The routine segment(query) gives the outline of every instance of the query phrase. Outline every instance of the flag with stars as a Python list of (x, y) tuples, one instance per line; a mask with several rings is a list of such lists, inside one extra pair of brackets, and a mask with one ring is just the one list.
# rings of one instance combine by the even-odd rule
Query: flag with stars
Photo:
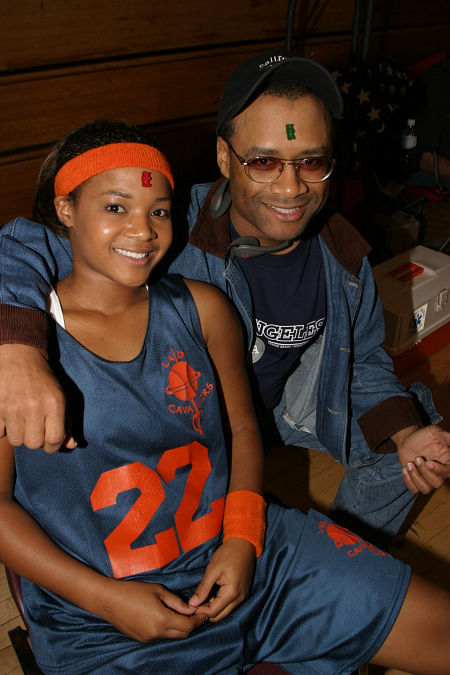
[(344, 131), (345, 141), (345, 164), (347, 173), (355, 175), (360, 167), (360, 158), (370, 151), (379, 150), (401, 132), (401, 123), (402, 107), (411, 86), (406, 72), (387, 61), (381, 60), (369, 67), (354, 67), (329, 69), (340, 89), (344, 104), (344, 114), (340, 124)]

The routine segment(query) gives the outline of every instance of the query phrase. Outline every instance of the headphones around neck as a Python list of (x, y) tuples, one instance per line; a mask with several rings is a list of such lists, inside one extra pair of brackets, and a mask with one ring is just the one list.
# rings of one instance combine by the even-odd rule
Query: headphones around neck
[[(228, 248), (227, 253), (227, 257), (231, 255), (236, 255), (237, 257), (245, 259), (252, 258), (268, 253), (276, 252), (284, 249), (292, 244), (292, 240), (287, 240), (273, 246), (261, 246), (256, 237), (247, 236), (238, 238), (233, 241)], [(225, 214), (229, 209), (231, 205), (231, 196), (227, 189), (229, 183), (229, 179), (225, 179), (220, 185), (216, 191), (210, 203), (210, 212), (214, 218), (219, 218)]]
[(224, 179), (216, 191), (211, 201), (209, 206), (211, 214), (215, 218), (219, 218), (224, 215), (231, 205), (231, 196), (227, 189), (229, 183), (229, 179)]
[(240, 237), (232, 241), (227, 251), (227, 257), (231, 255), (236, 255), (237, 257), (245, 259), (257, 257), (265, 254), (280, 251), (286, 248), (292, 244), (294, 240), (285, 240), (273, 246), (261, 246), (257, 238), (250, 236)]

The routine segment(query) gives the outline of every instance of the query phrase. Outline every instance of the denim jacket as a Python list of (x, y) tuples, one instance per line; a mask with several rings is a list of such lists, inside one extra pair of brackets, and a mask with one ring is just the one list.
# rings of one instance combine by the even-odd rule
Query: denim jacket
[[(392, 362), (382, 347), (384, 339), (384, 317), (367, 256), (369, 247), (347, 221), (335, 214), (324, 222), (318, 236), (323, 256), (327, 291), (327, 318), (324, 336), (306, 349), (297, 368), (288, 379), (285, 387), (286, 415), (293, 426), (312, 425), (317, 438), (341, 462), (350, 436), (352, 441), (365, 440), (374, 452), (392, 452), (396, 447), (389, 438), (393, 433), (414, 424), (421, 426), (422, 420), (412, 398), (417, 395), (433, 423), (439, 421), (427, 389), (419, 384), (416, 394), (407, 390), (394, 374)], [(0, 342), (20, 343), (35, 346), (45, 353), (47, 324), (45, 302), (51, 284), (67, 275), (72, 265), (70, 243), (38, 224), (23, 218), (17, 218), (0, 229)], [(169, 271), (179, 273), (186, 277), (208, 282), (222, 289), (232, 300), (239, 312), (249, 349), (253, 342), (252, 302), (247, 282), (233, 256), (226, 256), (230, 241), (228, 213), (216, 220), (210, 214), (209, 203), (217, 184), (193, 186), (188, 216), (190, 233), (189, 242), (172, 264)]]
[[(392, 361), (382, 346), (385, 338), (384, 315), (367, 255), (370, 249), (367, 244), (346, 220), (335, 214), (326, 221), (318, 235), (324, 262), (327, 302), (326, 328), (323, 336), (305, 350), (296, 369), (287, 380), (285, 387), (286, 418), (292, 426), (299, 428), (306, 424), (339, 462), (344, 460), (350, 437), (352, 444), (365, 440), (374, 452), (394, 452), (395, 446), (388, 438), (394, 433), (410, 425), (422, 426), (422, 420), (412, 399), (417, 396), (434, 422), (441, 420), (434, 409), (428, 390), (419, 383), (409, 392), (394, 374)], [(188, 217), (190, 234), (188, 243), (170, 269), (188, 277), (209, 282), (220, 288), (230, 297), (240, 314), (250, 351), (254, 340), (251, 296), (246, 280), (234, 257), (226, 255), (230, 240), (228, 215), (215, 219), (208, 208), (217, 183), (193, 186)]]

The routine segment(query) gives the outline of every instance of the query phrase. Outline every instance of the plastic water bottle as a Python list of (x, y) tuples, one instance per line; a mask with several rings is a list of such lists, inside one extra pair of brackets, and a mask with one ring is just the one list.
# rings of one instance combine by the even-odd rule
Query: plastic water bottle
[(407, 125), (402, 134), (401, 142), (401, 146), (403, 150), (409, 151), (417, 147), (417, 130), (415, 124), (415, 119), (407, 119)]
[(417, 140), (417, 131), (415, 123), (415, 119), (411, 118), (407, 120), (407, 125), (402, 134), (401, 139), (401, 152), (399, 165), (401, 178), (406, 181), (407, 177), (418, 170), (418, 153), (416, 152)]

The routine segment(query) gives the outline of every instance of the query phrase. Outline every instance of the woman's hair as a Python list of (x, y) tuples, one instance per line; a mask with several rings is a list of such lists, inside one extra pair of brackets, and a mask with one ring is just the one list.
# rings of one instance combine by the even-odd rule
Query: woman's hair
[[(114, 143), (140, 143), (151, 146), (151, 141), (148, 135), (138, 127), (129, 125), (123, 121), (97, 120), (88, 123), (71, 132), (62, 140), (57, 143), (44, 161), (39, 174), (32, 212), (33, 219), (47, 226), (60, 236), (68, 237), (67, 228), (60, 222), (55, 211), (54, 202), (55, 195), (54, 186), (55, 177), (62, 166), (75, 157), (91, 149)], [(75, 202), (80, 188), (76, 187), (68, 196)]]

